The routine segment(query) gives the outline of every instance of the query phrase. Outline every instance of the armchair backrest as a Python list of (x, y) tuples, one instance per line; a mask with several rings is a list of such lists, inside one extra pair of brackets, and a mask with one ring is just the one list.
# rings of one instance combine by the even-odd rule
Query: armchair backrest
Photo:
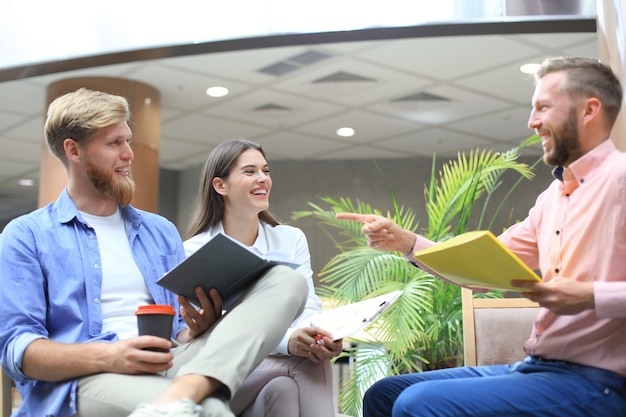
[(482, 298), (474, 298), (472, 290), (462, 288), (463, 329), (464, 347), (464, 361), (466, 366), (513, 363), (522, 359), (526, 356), (522, 348), (523, 344), (530, 336), (534, 320), (539, 310), (539, 305), (525, 298), (502, 298), (498, 299)]

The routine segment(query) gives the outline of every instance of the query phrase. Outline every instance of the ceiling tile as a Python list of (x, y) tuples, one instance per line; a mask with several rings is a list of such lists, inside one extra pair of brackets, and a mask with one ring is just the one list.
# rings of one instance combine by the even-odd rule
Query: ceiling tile
[(529, 129), (527, 124), (530, 113), (530, 107), (517, 107), (517, 108), (496, 112), (466, 120), (461, 122), (449, 124), (448, 128), (496, 140), (510, 141), (513, 140), (522, 140), (534, 133)]
[(178, 118), (162, 123), (161, 130), (162, 135), (200, 143), (217, 144), (227, 140), (239, 137), (246, 137), (253, 138), (268, 132), (267, 128), (245, 123), (239, 120), (227, 120), (223, 118), (219, 118), (196, 114), (189, 114), (189, 115)]
[(0, 107), (0, 111), (7, 111), (13, 113), (21, 113), (27, 115), (32, 115), (42, 113), (45, 106), (45, 91), (36, 85), (27, 81), (9, 81), (0, 83)]
[[(372, 143), (387, 137), (403, 134), (422, 127), (421, 125), (416, 123), (389, 116), (376, 114), (371, 112), (355, 110), (348, 112), (339, 114), (317, 121), (299, 126), (293, 130), (309, 134), (334, 138), (339, 141), (344, 141), (347, 143)], [(355, 135), (351, 137), (340, 137), (335, 134), (336, 130), (343, 127), (351, 127), (356, 131)]]
[(338, 150), (316, 157), (310, 157), (314, 160), (318, 159), (329, 160), (356, 159), (371, 160), (384, 159), (405, 158), (409, 157), (406, 152), (389, 150), (373, 146), (365, 145), (353, 145), (342, 150)]
[(8, 138), (27, 141), (35, 144), (40, 145), (44, 139), (44, 121), (43, 117), (39, 115), (35, 117), (29, 117), (22, 122), (5, 131), (7, 139)]
[(162, 137), (160, 141), (159, 150), (159, 160), (160, 164), (168, 164), (177, 163), (178, 161), (183, 160), (191, 156), (195, 156), (202, 154), (206, 157), (214, 145), (210, 144), (203, 144), (193, 143), (168, 137)]
[(221, 79), (223, 83), (235, 82), (239, 83), (243, 80), (251, 84), (270, 84), (276, 79), (258, 71), (259, 69), (281, 61), (310, 49), (316, 49), (306, 46), (294, 46), (290, 47), (266, 48), (249, 50), (235, 51), (197, 56), (180, 57), (169, 59), (164, 63), (165, 66), (172, 67), (185, 72), (193, 72), (206, 75), (216, 79)]
[(379, 146), (403, 152), (408, 155), (421, 156), (431, 156), (435, 154), (439, 157), (455, 157), (460, 150), (472, 149), (478, 147), (486, 146), (487, 142), (485, 139), (441, 128), (428, 128), (387, 140), (376, 144)]
[(418, 42), (413, 39), (406, 39), (388, 43), (382, 43), (380, 47), (360, 55), (365, 59), (380, 63), (384, 63), (386, 67), (397, 69), (433, 79), (446, 81), (481, 71), (529, 56), (536, 55), (539, 50), (515, 41), (513, 38), (499, 35), (477, 35), (475, 36), (458, 36), (423, 38)]
[[(390, 69), (386, 65), (376, 65), (356, 59), (336, 59), (323, 66), (319, 66), (309, 70), (304, 70), (286, 79), (277, 81), (273, 86), (274, 88), (316, 99), (350, 105), (365, 105), (371, 102), (404, 94), (408, 91), (419, 89), (432, 83), (432, 81), (400, 71)], [(374, 81), (313, 83), (314, 81), (339, 72), (347, 73), (373, 80)]]
[(42, 145), (40, 141), (34, 142), (26, 141), (24, 140), (0, 139), (0, 149), (6, 150), (10, 148), (11, 152), (8, 156), (4, 151), (2, 159), (9, 157), (11, 161), (19, 162), (23, 162), (27, 165), (36, 166), (40, 163)]
[[(224, 83), (224, 80), (213, 77), (154, 63), (150, 63), (139, 67), (132, 72), (132, 77), (153, 86), (159, 90), (161, 94), (161, 103), (167, 103), (167, 107), (188, 110), (201, 109), (216, 103), (216, 99), (210, 97), (205, 94), (206, 89), (211, 86)], [(242, 79), (239, 83), (229, 82), (227, 86), (234, 94), (247, 89), (246, 83)]]
[(422, 92), (448, 98), (450, 101), (438, 102), (391, 102), (369, 106), (368, 110), (371, 110), (428, 125), (442, 125), (463, 119), (500, 110), (512, 106), (511, 104), (499, 99), (450, 85), (442, 85), (426, 89)]
[[(221, 105), (212, 107), (203, 112), (215, 117), (220, 116), (231, 118), (241, 118), (249, 122), (279, 129), (296, 125), (313, 120), (318, 120), (345, 110), (345, 108), (328, 102), (311, 100), (296, 94), (287, 94), (271, 90), (256, 90), (245, 94), (241, 94), (229, 100), (225, 101)], [(254, 110), (267, 105), (274, 105), (285, 109)]]
[(303, 134), (288, 132), (281, 132), (275, 134), (259, 137), (256, 141), (260, 143), (270, 160), (297, 159), (307, 159), (327, 155), (338, 150), (344, 149), (351, 145), (337, 141), (333, 141)]

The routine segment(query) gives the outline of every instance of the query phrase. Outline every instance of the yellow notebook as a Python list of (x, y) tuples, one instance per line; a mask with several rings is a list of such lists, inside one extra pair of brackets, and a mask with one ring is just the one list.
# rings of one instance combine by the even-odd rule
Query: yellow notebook
[(541, 281), (540, 277), (507, 248), (489, 231), (471, 231), (456, 236), (447, 241), (439, 243), (429, 248), (414, 253), (415, 259), (436, 274), (452, 282), (465, 287), (475, 288), (523, 291), (523, 289), (510, 286), (510, 281), (515, 279)]

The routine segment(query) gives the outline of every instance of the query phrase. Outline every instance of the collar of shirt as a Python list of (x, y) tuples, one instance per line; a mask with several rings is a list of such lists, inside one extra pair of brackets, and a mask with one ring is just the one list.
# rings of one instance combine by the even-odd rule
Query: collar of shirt
[(568, 167), (558, 166), (552, 172), (553, 177), (561, 182), (561, 194), (568, 196), (577, 188), (587, 180), (591, 179), (597, 172), (608, 155), (616, 150), (615, 146), (611, 140), (607, 139), (599, 145), (572, 163)]
[[(68, 223), (75, 219), (82, 224), (86, 226), (87, 224), (74, 202), (69, 195), (67, 189), (64, 189), (54, 204), (56, 220), (61, 224)], [(130, 230), (130, 226), (137, 228), (139, 227), (142, 221), (141, 215), (136, 209), (129, 205), (120, 209), (125, 222), (126, 230)]]

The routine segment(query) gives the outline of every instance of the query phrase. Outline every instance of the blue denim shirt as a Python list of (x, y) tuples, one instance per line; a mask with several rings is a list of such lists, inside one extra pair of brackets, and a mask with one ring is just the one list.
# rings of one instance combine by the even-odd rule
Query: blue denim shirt
[[(68, 416), (76, 413), (76, 398), (77, 380), (58, 382), (48, 382), (30, 379), (20, 371), (25, 349), (34, 339), (45, 338), (63, 343), (69, 343), (117, 340), (117, 334), (102, 333), (101, 292), (102, 277), (98, 244), (94, 230), (85, 223), (68, 193), (64, 191), (55, 202), (11, 221), (0, 236), (0, 341), (2, 366), (11, 378), (15, 381), (24, 403), (15, 416)], [(155, 303), (173, 305), (178, 313), (177, 296), (155, 283), (160, 277), (184, 259), (184, 251), (179, 233), (173, 224), (163, 217), (129, 207), (122, 209), (131, 250)], [(179, 314), (174, 326), (173, 337), (186, 326)]]

